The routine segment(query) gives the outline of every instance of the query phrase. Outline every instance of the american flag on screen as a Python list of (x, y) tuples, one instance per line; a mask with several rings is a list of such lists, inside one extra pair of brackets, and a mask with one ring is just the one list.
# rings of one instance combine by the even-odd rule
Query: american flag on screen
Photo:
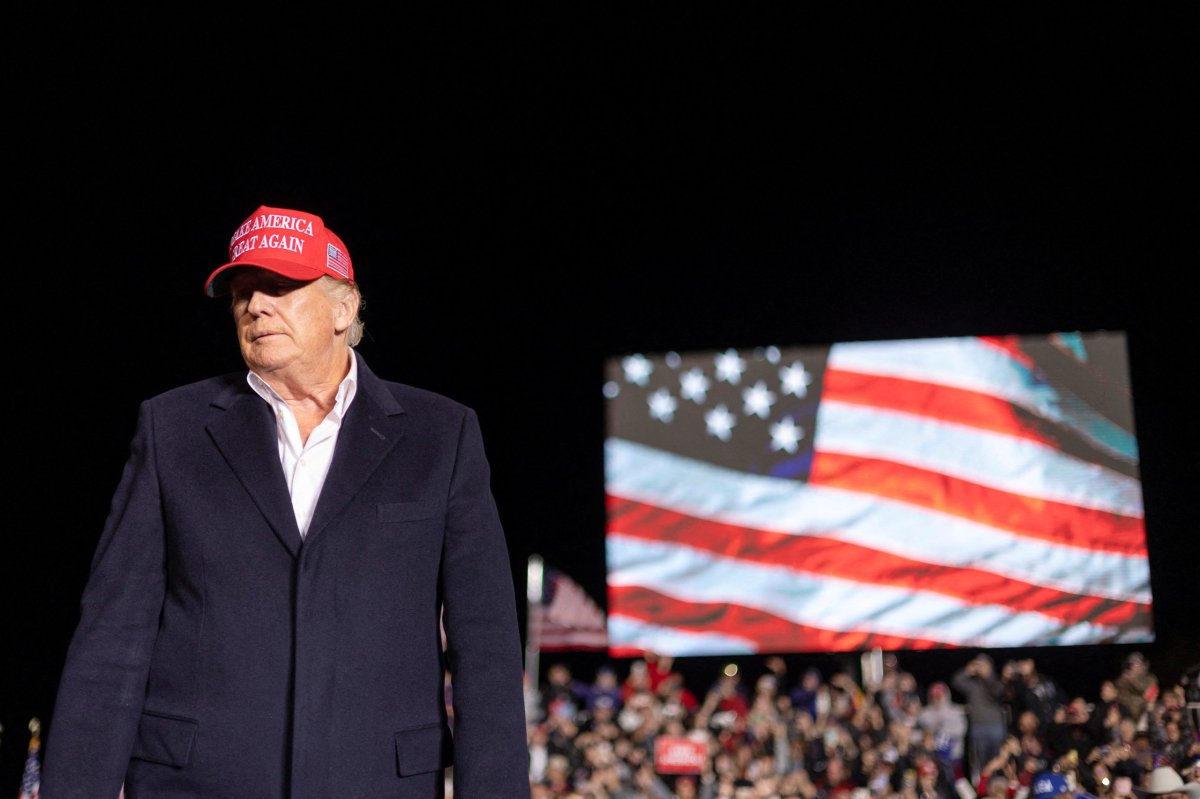
[(1065, 333), (1045, 336), (973, 337), (847, 343), (821, 348), (762, 348), (699, 354), (631, 355), (608, 362), (606, 447), (608, 631), (614, 655), (648, 651), (677, 655), (952, 647), (1004, 647), (1152, 641), (1151, 599), (1139, 475), (1123, 334)]
[(603, 650), (607, 648), (606, 618), (604, 613), (582, 587), (569, 577), (554, 568), (546, 566), (543, 570), (542, 600), (529, 607), (530, 640), (539, 651), (560, 651)]

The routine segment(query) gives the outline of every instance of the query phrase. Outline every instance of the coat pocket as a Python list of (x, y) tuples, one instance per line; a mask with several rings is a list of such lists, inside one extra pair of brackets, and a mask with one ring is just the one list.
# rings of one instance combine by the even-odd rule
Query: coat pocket
[(416, 521), (435, 517), (439, 511), (436, 503), (428, 501), (406, 501), (391, 503), (378, 503), (378, 522), (399, 522)]
[(143, 712), (139, 725), (137, 735), (132, 753), (132, 758), (178, 767), (187, 765), (198, 726), (198, 721), (191, 719), (150, 712)]
[(453, 741), (451, 732), (444, 723), (440, 722), (397, 732), (395, 735), (398, 773), (401, 777), (442, 769), (451, 765), (453, 760)]

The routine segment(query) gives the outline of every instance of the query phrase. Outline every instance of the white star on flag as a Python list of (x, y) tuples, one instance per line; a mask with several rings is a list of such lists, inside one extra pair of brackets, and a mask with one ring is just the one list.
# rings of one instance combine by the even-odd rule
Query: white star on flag
[(756, 415), (763, 419), (768, 419), (771, 405), (776, 401), (776, 395), (768, 390), (764, 381), (759, 381), (751, 388), (745, 389), (742, 393), (744, 404), (744, 414), (749, 415)]
[(627, 381), (641, 386), (645, 386), (653, 369), (651, 362), (644, 356), (640, 354), (636, 354), (625, 358), (622, 362), (625, 377)]
[(799, 361), (795, 361), (791, 366), (787, 366), (780, 370), (779, 375), (782, 382), (782, 389), (785, 394), (791, 394), (798, 398), (804, 398), (807, 393), (807, 388), (811, 383), (813, 379), (812, 375), (807, 372), (803, 364)]
[(734, 385), (739, 384), (741, 375), (747, 368), (746, 361), (739, 356), (733, 348), (715, 356), (716, 378)]
[(681, 389), (681, 396), (698, 404), (702, 403), (706, 400), (707, 392), (711, 383), (699, 368), (694, 367), (680, 377)]
[(769, 430), (772, 439), (770, 448), (774, 451), (785, 451), (793, 455), (798, 449), (799, 440), (804, 436), (805, 432), (803, 428), (797, 425), (789, 415), (779, 422), (770, 425)]
[(715, 436), (724, 441), (728, 441), (731, 436), (731, 431), (737, 420), (735, 416), (726, 408), (725, 404), (721, 403), (705, 413), (705, 418), (708, 434)]
[(649, 396), (648, 402), (651, 416), (663, 422), (668, 422), (672, 421), (674, 413), (678, 406), (678, 401), (664, 388), (660, 388)]

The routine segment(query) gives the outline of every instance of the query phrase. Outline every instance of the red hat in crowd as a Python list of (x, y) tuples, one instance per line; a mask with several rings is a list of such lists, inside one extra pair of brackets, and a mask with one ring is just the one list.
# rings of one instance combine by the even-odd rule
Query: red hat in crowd
[(229, 244), (229, 262), (217, 268), (206, 281), (205, 289), (208, 296), (218, 296), (226, 291), (231, 268), (247, 266), (259, 267), (296, 280), (314, 280), (326, 275), (339, 279), (353, 280), (353, 269), (348, 251), (339, 237), (326, 227), (320, 216), (297, 210), (261, 206), (234, 231)]

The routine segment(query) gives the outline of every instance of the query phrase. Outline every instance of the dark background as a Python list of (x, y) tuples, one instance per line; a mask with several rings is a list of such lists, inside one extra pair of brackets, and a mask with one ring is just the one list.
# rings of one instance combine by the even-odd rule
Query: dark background
[[(229, 234), (259, 203), (315, 211), (348, 243), (366, 299), (363, 353), (377, 374), (443, 392), (478, 409), (521, 598), (526, 557), (538, 552), (604, 602), (601, 368), (606, 357), (632, 351), (826, 343), (841, 340), (1109, 329), (1128, 332), (1159, 640), (1141, 647), (1162, 679), (1172, 681), (1199, 659), (1192, 443), (1196, 248), (1196, 8), (1186, 4), (975, 6), (901, 4), (775, 13), (660, 9), (660, 16), (583, 8), (350, 21), (284, 8), (274, 14), (120, 19), (19, 11), (6, 29), (7, 446), (9, 515), (0, 552), (5, 567), (0, 790), (16, 790), (29, 716), (48, 717), (89, 561), (127, 450), (141, 398), (240, 365), (225, 307), (202, 296), (203, 278), (223, 260)], [(1029, 652), (1073, 693), (1094, 693), (1132, 646)], [(923, 682), (948, 674), (969, 652), (901, 655)], [(678, 664), (701, 691), (721, 660), (700, 658)], [(787, 660), (834, 668), (853, 659), (813, 654)], [(587, 678), (599, 658), (580, 654), (568, 660)]]

